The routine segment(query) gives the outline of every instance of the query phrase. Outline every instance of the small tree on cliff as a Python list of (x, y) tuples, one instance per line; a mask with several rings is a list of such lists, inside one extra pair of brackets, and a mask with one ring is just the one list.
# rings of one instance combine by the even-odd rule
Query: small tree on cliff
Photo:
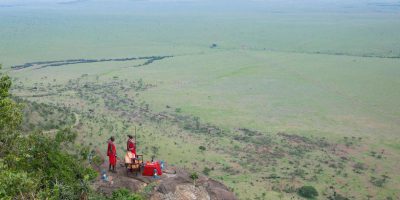
[[(4, 75), (0, 72), (0, 143), (7, 147), (8, 143), (17, 135), (15, 134), (17, 127), (22, 123), (22, 117), (21, 106), (15, 102), (10, 98), (9, 90), (12, 84), (9, 76)], [(5, 148), (1, 148), (1, 150)], [(1, 64), (0, 69), (1, 71)]]
[(196, 180), (199, 178), (197, 173), (195, 172), (194, 172), (190, 174), (190, 177), (193, 181), (195, 187), (196, 184)]

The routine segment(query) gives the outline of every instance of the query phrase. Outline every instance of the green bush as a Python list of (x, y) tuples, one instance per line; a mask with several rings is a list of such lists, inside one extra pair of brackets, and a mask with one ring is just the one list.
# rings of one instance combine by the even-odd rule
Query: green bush
[(202, 146), (199, 146), (199, 150), (204, 151), (206, 150), (206, 147)]
[(97, 155), (94, 155), (92, 159), (92, 163), (96, 166), (100, 166), (104, 161), (104, 160), (101, 156)]
[[(12, 140), (16, 138), (16, 130), (22, 121), (22, 111), (21, 113), (22, 106), (13, 101), (10, 97), (9, 90), (12, 84), (10, 77), (0, 73), (0, 145), (8, 146), (4, 144), (6, 144)], [(5, 148), (0, 148), (0, 154), (1, 156), (1, 151)], [(1, 71), (1, 64), (0, 69)]]
[(62, 147), (73, 143), (76, 137), (76, 133), (68, 129), (60, 130), (54, 138), (45, 135), (40, 131), (33, 133), (26, 133), (22, 134), (18, 128), (22, 121), (22, 114), (21, 107), (10, 98), (9, 90), (11, 85), (10, 77), (0, 74), (0, 145), (8, 148), (0, 148), (0, 199), (82, 199), (86, 198), (90, 191), (89, 182), (97, 177), (97, 172), (81, 163), (78, 152), (63, 149)]
[(197, 173), (196, 172), (192, 172), (189, 176), (193, 181), (193, 184), (196, 185), (196, 181), (199, 177)]
[(207, 175), (207, 177), (210, 173), (211, 169), (207, 167), (206, 166), (203, 170), (203, 174)]
[(14, 172), (8, 169), (3, 160), (1, 158), (0, 161), (0, 199), (5, 199), (20, 196), (31, 196), (30, 193), (36, 189), (37, 185), (35, 181), (30, 177), (29, 178), (28, 173), (24, 172)]
[[(64, 141), (57, 141), (47, 137), (38, 133), (33, 133), (26, 137), (20, 138), (16, 141), (19, 145), (11, 145), (19, 147), (15, 148), (7, 154), (4, 160), (8, 170), (14, 171), (19, 173), (26, 172), (28, 173), (30, 178), (34, 180), (38, 188), (44, 190), (39, 192), (41, 197), (44, 198), (53, 197), (57, 199), (61, 198), (62, 199), (69, 198), (78, 199), (89, 190), (88, 182), (97, 177), (97, 172), (92, 169), (81, 164), (74, 155), (71, 155), (62, 150), (58, 142), (66, 142)], [(16, 189), (25, 189), (21, 185), (17, 185)], [(7, 189), (8, 195), (13, 195)], [(50, 191), (49, 194), (46, 190)]]
[(370, 182), (374, 185), (378, 187), (382, 187), (386, 184), (388, 180), (387, 181), (388, 177), (384, 175), (383, 174), (382, 178), (378, 178), (373, 176), (372, 178), (371, 176)]
[(316, 189), (312, 186), (302, 186), (302, 187), (298, 189), (298, 194), (303, 197), (308, 198), (314, 198), (318, 196), (318, 193)]
[(119, 189), (115, 191), (113, 191), (111, 200), (142, 200), (143, 198), (137, 194), (135, 194), (131, 193), (128, 189), (122, 188), (124, 189)]

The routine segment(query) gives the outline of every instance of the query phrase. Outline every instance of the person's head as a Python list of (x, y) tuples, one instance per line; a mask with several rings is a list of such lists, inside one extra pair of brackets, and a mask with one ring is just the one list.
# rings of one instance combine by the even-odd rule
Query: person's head
[(111, 136), (110, 139), (113, 143), (115, 139), (114, 136)]
[(133, 139), (133, 136), (132, 135), (128, 135), (129, 140), (130, 139)]

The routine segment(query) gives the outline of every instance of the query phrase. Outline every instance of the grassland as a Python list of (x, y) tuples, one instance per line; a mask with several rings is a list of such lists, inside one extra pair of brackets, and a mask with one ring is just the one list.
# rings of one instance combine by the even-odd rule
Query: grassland
[[(397, 174), (400, 158), (400, 89), (400, 49), (398, 12), (372, 12), (368, 10), (349, 13), (336, 12), (324, 13), (287, 12), (283, 13), (194, 13), (182, 12), (157, 14), (120, 12), (111, 13), (83, 12), (77, 8), (64, 7), (57, 10), (14, 8), (5, 9), (1, 12), (0, 53), (2, 61), (15, 83), (12, 94), (27, 100), (65, 109), (79, 116), (79, 137), (83, 143), (104, 152), (106, 138), (116, 135), (119, 155), (122, 155), (127, 134), (138, 128), (139, 151), (149, 159), (153, 155), (171, 164), (206, 173), (222, 181), (235, 191), (240, 199), (281, 199), (300, 198), (294, 192), (301, 185), (313, 185), (318, 189), (321, 199), (334, 198), (335, 193), (353, 199), (399, 199), (400, 178)], [(112, 61), (81, 63), (41, 68), (36, 65), (20, 69), (10, 67), (33, 62), (82, 59), (93, 60), (158, 56), (172, 56), (144, 65), (147, 60)], [(48, 116), (51, 118), (66, 118), (69, 125), (73, 117)], [(209, 48), (212, 43), (218, 44), (215, 48)], [(202, 145), (206, 150), (199, 150)]]

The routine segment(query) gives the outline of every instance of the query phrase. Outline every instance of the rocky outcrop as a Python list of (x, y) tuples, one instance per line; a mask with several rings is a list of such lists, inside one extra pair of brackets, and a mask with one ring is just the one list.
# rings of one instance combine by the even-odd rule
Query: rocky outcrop
[[(187, 171), (177, 168), (168, 168), (163, 171), (163, 175), (158, 178), (146, 177), (127, 172), (123, 165), (117, 168), (117, 173), (111, 173), (107, 172), (107, 182), (100, 177), (93, 185), (97, 191), (110, 196), (114, 190), (121, 188), (125, 188), (137, 193), (143, 193), (146, 187), (147, 192), (146, 195), (151, 200), (228, 200), (236, 200), (235, 194), (228, 189), (225, 185), (217, 181), (204, 176), (199, 176), (195, 184)], [(101, 166), (104, 170), (106, 166)]]
[(233, 200), (237, 199), (234, 195), (226, 186), (219, 182), (204, 176), (200, 176), (195, 185), (189, 177), (189, 174), (185, 170), (179, 169), (173, 174), (166, 174), (167, 178), (163, 178), (155, 189), (150, 198), (152, 200), (174, 199), (185, 200), (195, 200), (193, 199), (202, 200)]

